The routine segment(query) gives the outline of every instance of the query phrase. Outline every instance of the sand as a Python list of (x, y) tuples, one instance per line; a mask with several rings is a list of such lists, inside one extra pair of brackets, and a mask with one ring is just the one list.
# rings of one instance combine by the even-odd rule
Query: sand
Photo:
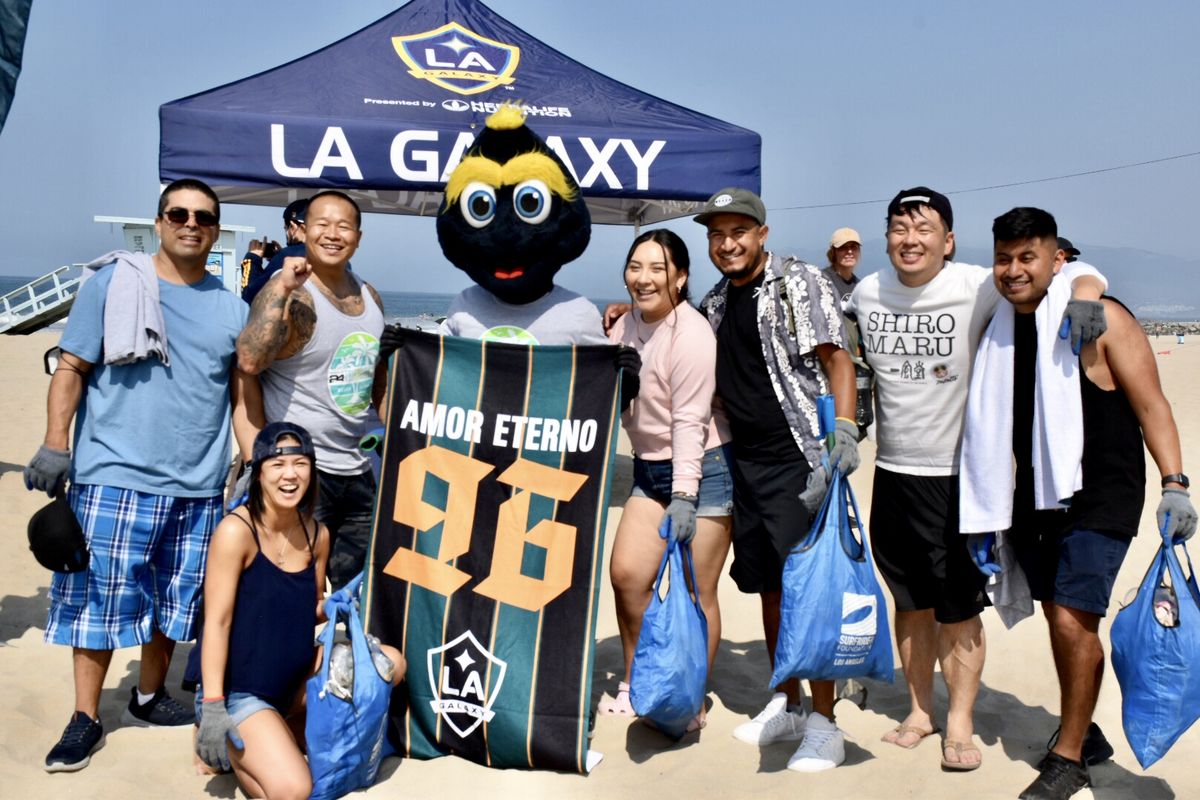
[[(984, 615), (990, 651), (976, 708), (977, 741), (983, 752), (983, 767), (973, 773), (942, 774), (938, 746), (930, 740), (910, 752), (878, 741), (881, 734), (905, 717), (908, 701), (900, 674), (894, 684), (871, 682), (866, 710), (839, 702), (837, 722), (847, 735), (847, 761), (840, 769), (805, 776), (784, 769), (794, 745), (785, 743), (758, 749), (731, 738), (733, 728), (759, 711), (767, 698), (768, 668), (756, 597), (740, 595), (727, 576), (720, 587), (725, 631), (710, 684), (708, 728), (675, 745), (640, 724), (615, 717), (599, 717), (593, 745), (605, 758), (590, 776), (509, 770), (490, 770), (459, 759), (385, 761), (380, 782), (366, 793), (369, 797), (457, 797), (484, 791), (489, 798), (690, 796), (787, 798), (1014, 797), (1035, 777), (1034, 767), (1057, 724), (1058, 692), (1044, 621), (1035, 616), (1007, 632), (993, 611)], [(11, 378), (0, 389), (0, 531), (0, 671), (6, 691), (0, 706), (0, 769), (4, 796), (13, 798), (76, 797), (98, 798), (240, 796), (231, 777), (197, 777), (191, 767), (190, 731), (123, 727), (118, 720), (136, 677), (137, 649), (116, 652), (100, 702), (107, 742), (82, 773), (48, 775), (41, 766), (73, 709), (69, 649), (43, 644), (49, 577), (28, 552), (25, 531), (28, 517), (47, 500), (24, 489), (20, 472), (44, 436), (47, 378), (42, 372), (42, 353), (56, 342), (56, 333), (0, 338), (0, 358)], [(1162, 761), (1143, 772), (1121, 733), (1120, 690), (1108, 666), (1095, 718), (1116, 748), (1115, 759), (1092, 770), (1095, 788), (1078, 793), (1077, 798), (1200, 798), (1200, 726), (1186, 733)], [(1200, 343), (1176, 344), (1172, 336), (1151, 340), (1183, 440), (1186, 465), (1194, 475), (1200, 446)], [(1158, 545), (1152, 516), (1158, 500), (1157, 473), (1150, 461), (1150, 482), (1141, 529), (1117, 581), (1113, 604), (1101, 630), (1107, 651), (1108, 628), (1120, 600), (1138, 584)], [(622, 661), (610, 589), (601, 596), (594, 694), (614, 693)], [(864, 512), (869, 501), (873, 450), (863, 447), (864, 464), (851, 479)], [(610, 544), (629, 477), (624, 473), (616, 488), (609, 523)], [(167, 685), (177, 693), (183, 659), (177, 656)], [(944, 720), (946, 697), (938, 678), (938, 714)], [(618, 469), (630, 471), (627, 454)]]

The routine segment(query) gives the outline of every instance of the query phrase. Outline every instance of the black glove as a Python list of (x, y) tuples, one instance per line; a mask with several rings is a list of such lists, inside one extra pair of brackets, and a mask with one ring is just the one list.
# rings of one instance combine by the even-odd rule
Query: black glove
[(403, 346), (406, 333), (405, 329), (396, 322), (385, 327), (380, 339), (379, 357), (380, 361), (386, 363), (394, 352)]
[(1105, 332), (1107, 326), (1103, 303), (1099, 301), (1081, 300), (1072, 299), (1067, 304), (1059, 331), (1059, 338), (1064, 339), (1070, 338), (1073, 354), (1079, 355), (1083, 345), (1096, 340)]
[(620, 375), (621, 381), (621, 405), (620, 410), (623, 414), (640, 391), (640, 380), (641, 358), (636, 349), (621, 344), (614, 359), (614, 366)]
[(672, 498), (666, 509), (666, 515), (671, 519), (670, 538), (684, 544), (690, 542), (696, 533), (696, 518), (698, 501), (696, 497), (673, 493)]
[(37, 490), (44, 491), (52, 497), (58, 494), (64, 487), (71, 462), (69, 450), (59, 450), (42, 445), (23, 471), (24, 480), (27, 490)]
[(843, 475), (848, 475), (855, 471), (860, 463), (860, 457), (858, 451), (858, 425), (849, 419), (837, 418), (835, 429), (833, 433), (834, 439), (833, 445), (829, 453), (829, 462), (832, 468), (838, 469)]
[(227, 711), (224, 700), (215, 700), (203, 703), (198, 733), (195, 740), (195, 752), (203, 762), (212, 768), (227, 771), (231, 768), (228, 753), (228, 741), (232, 741), (238, 749), (244, 749), (244, 745), (232, 720)]

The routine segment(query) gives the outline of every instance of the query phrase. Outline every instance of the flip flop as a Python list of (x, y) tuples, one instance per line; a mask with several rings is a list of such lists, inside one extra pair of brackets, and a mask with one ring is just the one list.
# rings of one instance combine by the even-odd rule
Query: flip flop
[(707, 722), (706, 713), (701, 711), (690, 720), (685, 731), (688, 733), (696, 732), (706, 727)]
[(599, 714), (632, 717), (638, 716), (632, 707), (629, 697), (630, 685), (622, 680), (618, 685), (618, 691), (615, 698), (603, 697), (598, 704), (597, 710)]
[[(929, 732), (915, 726), (900, 724), (884, 734), (881, 738), (881, 741), (909, 750), (913, 749), (920, 745), (926, 738), (940, 733), (941, 729), (935, 725)], [(911, 744), (906, 745), (899, 742), (898, 740), (909, 734), (914, 734), (919, 737)], [(895, 738), (890, 740), (887, 737), (894, 732)]]
[[(969, 751), (982, 752), (971, 742), (962, 742), (946, 739), (943, 743), (943, 754), (941, 765), (943, 770), (956, 771), (973, 771), (981, 766), (982, 761), (975, 763), (963, 763), (962, 754)], [(945, 756), (946, 750), (952, 750), (957, 754), (958, 761), (948, 761)]]

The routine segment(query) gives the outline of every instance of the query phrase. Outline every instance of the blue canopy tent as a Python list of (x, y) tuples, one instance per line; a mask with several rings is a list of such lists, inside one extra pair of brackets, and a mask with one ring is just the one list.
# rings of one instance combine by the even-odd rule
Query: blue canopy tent
[(621, 224), (652, 222), (688, 214), (717, 189), (734, 184), (759, 192), (761, 139), (756, 133), (656, 98), (589, 69), (525, 33), (482, 4), (468, 0), (414, 0), (387, 16), (326, 48), (257, 75), (160, 106), (160, 177), (164, 182), (189, 176), (209, 182), (225, 202), (280, 206), (325, 187), (352, 193), (367, 212), (436, 215), (442, 199), (441, 187), (487, 116), (504, 102), (523, 105), (530, 123), (576, 175), (595, 222)]

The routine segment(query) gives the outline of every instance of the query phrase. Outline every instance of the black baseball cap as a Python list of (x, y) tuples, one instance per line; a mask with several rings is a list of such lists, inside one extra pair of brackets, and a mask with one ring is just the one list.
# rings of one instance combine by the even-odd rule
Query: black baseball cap
[(887, 219), (889, 223), (892, 217), (906, 213), (906, 207), (911, 208), (922, 204), (937, 211), (945, 224), (947, 231), (953, 231), (953, 211), (949, 200), (945, 195), (923, 186), (913, 188), (900, 191), (889, 204), (887, 210)]
[[(267, 424), (257, 436), (254, 442), (252, 452), (252, 464), (257, 465), (262, 461), (279, 455), (305, 455), (315, 460), (315, 451), (311, 436), (304, 428), (294, 423), (281, 421)], [(285, 437), (293, 437), (300, 441), (300, 445), (278, 445), (279, 440)]]
[(1068, 257), (1068, 262), (1081, 254), (1081, 251), (1074, 247), (1073, 243), (1068, 239), (1064, 237), (1057, 237), (1057, 242), (1058, 248), (1064, 251)]
[(283, 210), (283, 220), (287, 223), (303, 224), (305, 220), (305, 216), (309, 200), (305, 198), (293, 201)]
[(766, 223), (766, 209), (760, 197), (751, 191), (735, 187), (730, 187), (721, 190), (712, 195), (694, 218), (695, 222), (704, 225), (714, 216), (725, 213), (739, 214), (752, 218), (759, 226)]
[(36, 512), (30, 519), (27, 532), (30, 548), (38, 562), (44, 567), (55, 572), (71, 573), (85, 570), (89, 562), (89, 555), (85, 538), (78, 520), (64, 496), (60, 494), (53, 501)]

